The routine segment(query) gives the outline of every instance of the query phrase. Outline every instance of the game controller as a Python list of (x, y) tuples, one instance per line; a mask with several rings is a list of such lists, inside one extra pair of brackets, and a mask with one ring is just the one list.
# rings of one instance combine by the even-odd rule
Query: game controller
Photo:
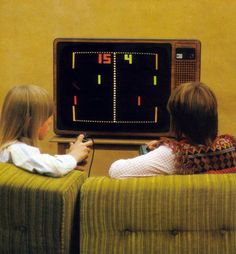
[(142, 155), (147, 154), (150, 150), (147, 145), (141, 145), (139, 149), (139, 154)]

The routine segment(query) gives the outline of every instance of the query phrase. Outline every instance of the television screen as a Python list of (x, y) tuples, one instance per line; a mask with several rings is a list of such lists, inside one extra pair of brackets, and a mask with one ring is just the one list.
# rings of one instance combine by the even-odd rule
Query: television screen
[[(96, 136), (115, 136), (119, 137), (132, 136), (138, 137), (153, 136), (159, 133), (168, 133), (170, 126), (170, 117), (166, 107), (169, 96), (173, 87), (173, 46), (171, 42), (165, 41), (161, 41), (125, 40), (81, 40), (57, 39), (54, 43), (54, 77), (56, 109), (55, 126), (55, 132), (58, 134), (77, 134), (83, 132)], [(174, 59), (187, 61), (185, 59), (196, 60), (196, 53), (195, 48), (181, 48), (176, 48)]]

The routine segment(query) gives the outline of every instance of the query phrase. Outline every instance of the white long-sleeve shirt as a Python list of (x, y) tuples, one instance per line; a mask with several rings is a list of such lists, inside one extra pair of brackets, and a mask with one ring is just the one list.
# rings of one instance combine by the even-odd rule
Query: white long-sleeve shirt
[(21, 142), (16, 141), (8, 146), (0, 152), (0, 162), (5, 162), (12, 163), (18, 167), (22, 168), (28, 171), (46, 175), (54, 177), (60, 177), (67, 174), (76, 167), (77, 163), (74, 157), (68, 154), (64, 155), (57, 155), (53, 156), (48, 154), (41, 154), (39, 148), (31, 146)]
[(109, 175), (113, 178), (122, 178), (135, 177), (154, 176), (162, 174), (173, 174), (174, 168), (174, 160), (175, 156), (170, 148), (164, 145), (162, 145), (154, 150), (148, 153), (134, 158), (128, 159), (121, 159), (114, 162), (111, 166), (109, 170)]

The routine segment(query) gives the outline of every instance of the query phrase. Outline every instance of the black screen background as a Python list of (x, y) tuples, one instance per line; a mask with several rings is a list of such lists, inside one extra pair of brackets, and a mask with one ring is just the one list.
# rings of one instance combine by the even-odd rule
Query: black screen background
[[(56, 95), (56, 114), (57, 124), (56, 128), (61, 131), (87, 132), (106, 133), (144, 133), (150, 133), (165, 132), (169, 131), (170, 119), (166, 106), (171, 90), (171, 45), (167, 43), (105, 42), (76, 42), (65, 41), (57, 43), (56, 50)], [(111, 55), (111, 64), (98, 64), (98, 54), (106, 53)], [(114, 53), (116, 54), (115, 79), (116, 84), (115, 101), (115, 122), (114, 119)], [(124, 60), (124, 54), (128, 55), (132, 54), (132, 64), (129, 64), (129, 60)], [(158, 107), (158, 121), (154, 123), (155, 107)], [(74, 70), (72, 67), (72, 52), (80, 52), (75, 55)], [(158, 54), (158, 70), (155, 69), (155, 59), (154, 54)], [(73, 105), (75, 106), (75, 116), (77, 121), (73, 121), (72, 110)], [(98, 79), (97, 75), (101, 75), (102, 85), (97, 85)], [(153, 85), (153, 76), (157, 76), (157, 85)], [(74, 105), (74, 96), (77, 96), (77, 104)], [(137, 100), (140, 95), (141, 105), (139, 106)]]

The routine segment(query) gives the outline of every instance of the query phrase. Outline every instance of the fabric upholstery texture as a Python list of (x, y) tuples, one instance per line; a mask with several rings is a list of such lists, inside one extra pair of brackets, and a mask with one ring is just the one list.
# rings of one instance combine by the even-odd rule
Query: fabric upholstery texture
[(86, 180), (81, 189), (80, 227), (80, 254), (132, 254), (157, 254), (229, 254), (236, 253), (236, 174), (217, 175), (203, 174), (201, 175), (194, 175), (176, 176), (178, 175), (127, 179), (118, 180), (105, 177), (93, 177)]
[(78, 235), (73, 236), (72, 229), (77, 227), (77, 231), (79, 231), (78, 220), (79, 209), (78, 205), (79, 193), (81, 186), (85, 179), (85, 174), (78, 171), (74, 171), (62, 178), (53, 178), (30, 173), (15, 167), (13, 165), (1, 163), (0, 166), (0, 253), (15, 253), (19, 254), (24, 253), (37, 253), (41, 254), (50, 253), (68, 253), (73, 249), (79, 249), (78, 242), (79, 240)]

